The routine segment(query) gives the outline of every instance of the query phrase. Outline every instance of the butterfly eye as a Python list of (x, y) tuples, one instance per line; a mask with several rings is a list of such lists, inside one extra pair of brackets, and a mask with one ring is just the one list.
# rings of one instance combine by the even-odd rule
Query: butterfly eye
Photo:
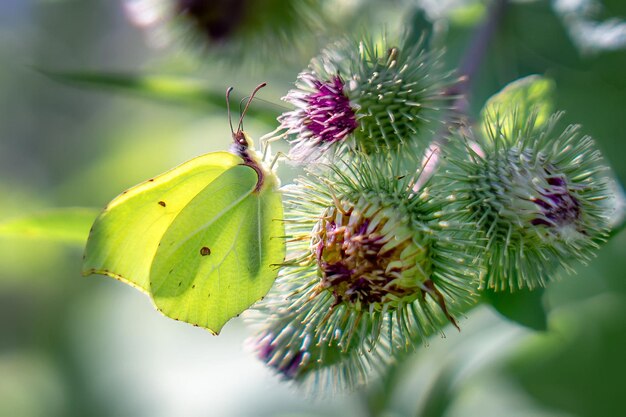
[(248, 143), (242, 131), (238, 131), (236, 135), (236, 142), (242, 146), (248, 146)]

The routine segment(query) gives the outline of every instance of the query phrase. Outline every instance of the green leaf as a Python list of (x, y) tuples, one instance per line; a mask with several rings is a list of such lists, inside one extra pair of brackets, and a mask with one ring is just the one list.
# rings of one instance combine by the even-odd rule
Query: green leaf
[(255, 191), (259, 177), (254, 169), (244, 165), (231, 168), (200, 192), (176, 218), (163, 237), (151, 268), (151, 291), (156, 305), (165, 315), (206, 328), (217, 334), (228, 320), (246, 309), (269, 291), (277, 274), (277, 265), (284, 260), (284, 242), (276, 238), (283, 235), (282, 222), (282, 204), (280, 195), (270, 187)]
[(532, 290), (526, 289), (520, 289), (513, 292), (495, 291), (492, 289), (487, 289), (483, 290), (483, 298), (486, 303), (491, 305), (496, 311), (506, 318), (519, 324), (532, 329), (542, 331), (547, 330), (547, 313), (543, 301), (544, 288), (537, 288)]
[(109, 204), (95, 222), (87, 243), (83, 265), (83, 274), (88, 275), (93, 273), (107, 275), (136, 287), (145, 292), (149, 292), (149, 279), (150, 267), (160, 241), (167, 229), (184, 207), (208, 184), (228, 169), (240, 163), (240, 158), (227, 152), (216, 152), (197, 157), (165, 173), (136, 186), (122, 193)]
[[(41, 73), (55, 80), (78, 86), (119, 91), (155, 100), (195, 107), (216, 109), (222, 108), (225, 99), (223, 91), (215, 91), (206, 87), (202, 81), (169, 76), (153, 75), (140, 75), (121, 73), (88, 72), (84, 71), (70, 72), (40, 70)], [(249, 108), (247, 112), (250, 116), (259, 118), (273, 124), (278, 115), (275, 109), (266, 104), (258, 99), (254, 108)], [(233, 95), (232, 100), (236, 102), (244, 98)]]
[(501, 130), (504, 136), (514, 138), (514, 132), (521, 132), (526, 131), (529, 118), (536, 118), (534, 129), (542, 127), (547, 123), (554, 110), (554, 97), (555, 85), (553, 81), (538, 75), (531, 75), (515, 81), (509, 84), (487, 101), (481, 112), (481, 128), (485, 134), (489, 130), (493, 132)]
[(98, 213), (98, 209), (86, 208), (58, 208), (36, 213), (21, 217), (9, 219), (0, 222), (0, 236), (15, 238), (22, 238), (41, 239), (59, 241), (65, 243), (82, 245), (86, 242), (90, 227)]

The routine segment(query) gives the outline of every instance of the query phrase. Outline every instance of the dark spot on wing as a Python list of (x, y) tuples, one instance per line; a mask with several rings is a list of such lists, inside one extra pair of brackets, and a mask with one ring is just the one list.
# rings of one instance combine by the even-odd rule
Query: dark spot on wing
[(154, 182), (154, 179), (152, 178), (147, 181), (149, 182)]
[(163, 201), (159, 201), (158, 204), (163, 207), (166, 207), (166, 203)]
[(209, 247), (204, 246), (204, 247), (201, 248), (200, 251), (201, 256), (207, 256), (211, 254), (211, 251)]

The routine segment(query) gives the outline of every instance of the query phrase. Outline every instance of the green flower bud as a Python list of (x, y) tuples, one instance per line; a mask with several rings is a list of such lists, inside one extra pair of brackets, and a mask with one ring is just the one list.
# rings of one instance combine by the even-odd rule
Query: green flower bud
[(589, 261), (608, 235), (609, 209), (603, 200), (608, 198), (606, 168), (592, 138), (581, 135), (579, 126), (569, 126), (560, 133), (556, 127), (560, 114), (556, 114), (543, 124), (537, 123), (536, 113), (523, 123), (506, 121), (497, 112), (490, 115), (491, 120), (484, 134), (476, 138), (465, 137), (465, 146), (455, 148), (447, 158), (453, 165), (449, 171), (455, 190), (452, 194), (467, 205), (487, 242), (484, 256), (487, 272), (483, 285), (498, 289), (544, 286), (553, 277), (559, 266), (569, 272), (573, 271), (574, 260)]
[(367, 343), (365, 336), (367, 328), (359, 325), (348, 344), (340, 331), (320, 341), (316, 330), (321, 324), (322, 315), (311, 315), (312, 311), (330, 309), (330, 299), (317, 298), (312, 300), (300, 298), (287, 298), (275, 291), (267, 297), (258, 305), (252, 320), (260, 325), (260, 330), (254, 338), (249, 339), (247, 344), (263, 362), (285, 380), (295, 382), (312, 392), (324, 394), (331, 390), (347, 390), (362, 384), (373, 374), (379, 373), (388, 359), (380, 355), (385, 341), (379, 342), (376, 347), (368, 345), (368, 355), (361, 354), (364, 347), (360, 342)]

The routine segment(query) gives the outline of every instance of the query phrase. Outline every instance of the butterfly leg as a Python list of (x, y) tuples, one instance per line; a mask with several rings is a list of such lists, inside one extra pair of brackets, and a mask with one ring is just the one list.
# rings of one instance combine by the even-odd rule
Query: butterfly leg
[(282, 129), (279, 127), (273, 131), (261, 137), (259, 140), (261, 144), (262, 158), (265, 161), (270, 150), (270, 144), (281, 139), (285, 137), (285, 133), (279, 134), (278, 133)]
[(272, 159), (272, 160), (270, 164), (270, 169), (272, 169), (278, 160), (282, 157), (286, 159), (290, 159), (288, 155), (280, 151), (276, 153)]

